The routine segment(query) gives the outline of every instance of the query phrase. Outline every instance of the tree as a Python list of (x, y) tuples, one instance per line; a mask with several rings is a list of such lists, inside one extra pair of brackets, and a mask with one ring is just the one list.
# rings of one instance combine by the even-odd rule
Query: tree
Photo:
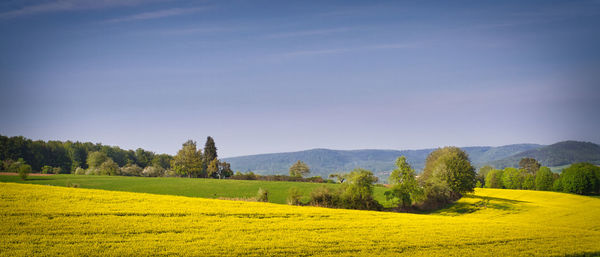
[(581, 194), (595, 194), (600, 193), (600, 167), (589, 163), (576, 163), (563, 170), (560, 177), (563, 192)]
[(535, 178), (535, 186), (536, 190), (548, 191), (552, 190), (553, 182), (554, 184), (554, 179), (552, 171), (547, 167), (541, 167), (537, 172)]
[(19, 164), (18, 171), (19, 176), (22, 180), (26, 180), (29, 174), (30, 172), (31, 174), (32, 169), (30, 165), (23, 163), (20, 166)]
[(503, 176), (503, 170), (500, 170), (494, 169), (488, 173), (486, 177), (485, 183), (485, 187), (488, 188), (503, 188), (502, 178)]
[(405, 209), (421, 199), (423, 191), (416, 180), (414, 170), (407, 162), (405, 156), (402, 156), (397, 159), (396, 164), (397, 168), (393, 170), (389, 178), (391, 186), (391, 190), (385, 192), (386, 198), (389, 200), (399, 199), (401, 209)]
[(204, 173), (202, 169), (203, 163), (202, 153), (198, 149), (197, 151), (196, 142), (192, 140), (188, 140), (182, 145), (182, 149), (178, 151), (177, 155), (173, 159), (171, 165), (174, 170), (179, 174), (183, 175), (187, 175), (189, 177), (197, 177), (199, 176), (204, 177)]
[(481, 187), (485, 186), (485, 180), (490, 171), (494, 170), (494, 168), (492, 166), (486, 165), (478, 169), (477, 174), (477, 180), (480, 184), (480, 188)]
[(336, 179), (339, 183), (343, 183), (345, 180), (345, 175), (347, 174), (337, 173), (332, 173), (334, 174), (330, 174), (329, 177), (331, 179)]
[(532, 175), (536, 175), (534, 174), (539, 170), (541, 166), (539, 162), (536, 159), (532, 158), (522, 158), (519, 163), (519, 165), (520, 169), (524, 169), (528, 173)]
[(429, 154), (426, 160), (425, 167), (422, 174), (419, 178), (419, 182), (424, 190), (424, 200), (421, 204), (421, 207), (427, 209), (434, 209), (450, 203), (461, 198), (464, 193), (472, 192), (476, 184), (476, 175), (474, 167), (472, 166), (468, 156), (464, 151), (456, 147), (445, 147), (436, 150)]
[(213, 159), (208, 163), (207, 169), (207, 173), (208, 177), (220, 178), (219, 169), (219, 162), (217, 158)]
[(110, 158), (107, 159), (107, 160), (98, 167), (98, 171), (99, 175), (109, 175), (111, 176), (120, 175), (120, 169), (117, 163), (115, 162)]
[(206, 165), (209, 165), (212, 160), (217, 159), (218, 155), (217, 154), (217, 149), (214, 141), (212, 137), (210, 136), (208, 136), (205, 143), (204, 150), (204, 156)]
[(137, 148), (135, 152), (135, 163), (139, 166), (143, 168), (144, 168), (151, 165), (152, 160), (154, 157), (154, 153), (149, 151), (145, 151), (145, 150), (141, 148)]
[(159, 166), (163, 168), (164, 169), (169, 169), (171, 168), (170, 163), (173, 158), (173, 157), (167, 154), (155, 154), (151, 162), (151, 165), (154, 166)]
[(473, 192), (476, 182), (476, 175), (474, 167), (472, 166), (468, 156), (464, 151), (457, 147), (445, 147), (434, 151), (427, 157), (425, 167), (422, 176), (424, 181), (426, 181), (432, 177), (436, 177), (445, 182), (450, 187), (451, 191), (457, 194), (458, 198), (464, 193)]
[(90, 152), (88, 153), (87, 162), (88, 167), (93, 169), (98, 167), (108, 159), (108, 157), (105, 153), (96, 151), (92, 152)]
[(505, 188), (510, 189), (520, 189), (522, 188), (522, 184), (524, 180), (523, 172), (522, 171), (512, 167), (508, 167), (506, 168), (505, 168), (503, 173), (502, 182)]
[[(523, 176), (523, 180), (522, 184), (521, 189), (530, 190), (534, 190), (535, 188), (535, 176), (527, 172), (524, 172)], [(522, 171), (524, 171), (523, 169)]]
[(380, 204), (373, 199), (373, 186), (379, 179), (370, 171), (358, 168), (350, 172), (347, 176), (346, 181), (342, 184), (340, 198), (342, 207), (346, 208), (355, 209), (378, 210), (382, 208)]
[(220, 179), (225, 178), (231, 177), (233, 175), (233, 171), (229, 163), (222, 161), (220, 161), (219, 164), (218, 178)]
[(310, 169), (309, 169), (308, 165), (303, 162), (299, 160), (297, 162), (292, 165), (289, 169), (289, 172), (290, 176), (295, 177), (302, 177), (310, 173)]

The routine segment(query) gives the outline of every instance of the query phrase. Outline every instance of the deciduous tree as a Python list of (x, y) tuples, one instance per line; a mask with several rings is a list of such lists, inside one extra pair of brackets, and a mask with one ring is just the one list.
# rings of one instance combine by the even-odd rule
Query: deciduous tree
[(310, 173), (310, 169), (307, 164), (299, 160), (297, 162), (292, 165), (289, 169), (289, 172), (290, 176), (295, 177), (302, 177)]

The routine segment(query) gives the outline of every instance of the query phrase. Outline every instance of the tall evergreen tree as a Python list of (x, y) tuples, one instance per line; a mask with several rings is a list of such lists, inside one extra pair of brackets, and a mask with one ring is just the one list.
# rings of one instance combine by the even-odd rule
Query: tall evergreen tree
[(204, 149), (204, 154), (205, 162), (208, 166), (209, 163), (215, 159), (217, 159), (217, 149), (215, 145), (215, 143), (212, 137), (210, 136), (208, 136), (206, 141)]

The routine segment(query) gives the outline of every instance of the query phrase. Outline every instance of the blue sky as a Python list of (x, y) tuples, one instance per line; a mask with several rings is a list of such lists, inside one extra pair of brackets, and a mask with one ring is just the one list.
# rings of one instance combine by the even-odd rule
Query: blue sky
[(75, 0), (21, 1), (9, 0), (0, 2), (0, 120), (0, 134), (11, 136), (21, 135), (34, 139), (91, 141), (133, 149), (140, 147), (157, 152), (174, 154), (186, 139), (195, 139), (202, 145), (207, 135), (213, 136), (222, 157), (315, 148), (352, 149), (372, 148), (411, 149), (443, 146), (500, 145), (516, 143), (549, 143), (570, 139), (600, 143), (600, 31), (600, 1), (279, 1)]

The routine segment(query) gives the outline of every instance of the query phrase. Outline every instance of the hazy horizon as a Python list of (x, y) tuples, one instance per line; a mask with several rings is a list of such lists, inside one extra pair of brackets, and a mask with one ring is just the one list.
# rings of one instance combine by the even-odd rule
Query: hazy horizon
[(547, 145), (566, 140), (600, 143), (600, 85), (600, 32), (600, 1), (514, 1), (492, 2), (464, 1), (443, 2), (355, 1), (214, 1), (158, 0), (151, 1), (27, 0), (0, 2), (0, 51), (3, 57), (0, 61), (0, 134), (46, 140), (90, 141), (130, 149), (142, 148), (159, 153), (175, 154), (183, 142), (191, 138), (203, 146), (207, 135), (214, 138), (221, 157), (296, 151), (318, 148), (342, 150), (371, 149), (411, 150), (449, 146), (496, 146), (526, 143)]

